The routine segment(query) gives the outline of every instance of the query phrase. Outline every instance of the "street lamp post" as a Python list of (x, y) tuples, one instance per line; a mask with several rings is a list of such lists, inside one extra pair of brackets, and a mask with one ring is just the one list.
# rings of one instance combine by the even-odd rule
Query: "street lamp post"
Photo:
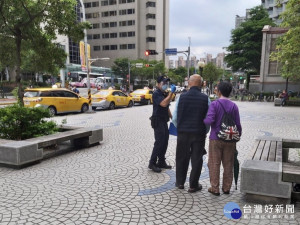
[[(203, 72), (203, 67), (204, 69), (205, 63), (203, 61), (199, 61), (198, 64), (200, 76), (202, 77)], [(202, 79), (203, 79), (204, 78), (202, 78)]]

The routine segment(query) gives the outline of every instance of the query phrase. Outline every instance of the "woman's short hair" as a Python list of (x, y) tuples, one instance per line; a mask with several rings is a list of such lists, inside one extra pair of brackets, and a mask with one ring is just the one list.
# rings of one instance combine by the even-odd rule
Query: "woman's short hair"
[(224, 82), (220, 82), (217, 87), (220, 92), (223, 95), (221, 96), (228, 97), (229, 97), (230, 93), (231, 93), (232, 89), (233, 88), (231, 83), (230, 82), (226, 82), (226, 81)]

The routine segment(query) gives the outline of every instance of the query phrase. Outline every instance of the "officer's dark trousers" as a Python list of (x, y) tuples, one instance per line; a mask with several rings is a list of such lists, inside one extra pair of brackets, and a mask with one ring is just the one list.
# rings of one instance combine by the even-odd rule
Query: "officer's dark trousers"
[(159, 121), (154, 129), (155, 142), (154, 145), (150, 161), (150, 163), (155, 164), (157, 163), (157, 158), (158, 160), (158, 162), (162, 163), (165, 162), (165, 155), (167, 150), (169, 137), (168, 125), (167, 122), (163, 121)]
[(176, 181), (177, 185), (184, 185), (186, 180), (189, 162), (191, 158), (191, 164), (192, 168), (189, 180), (191, 188), (197, 188), (203, 164), (203, 156), (206, 152), (204, 148), (205, 146), (205, 139), (206, 135), (202, 135), (191, 133), (182, 132), (178, 132), (177, 140), (176, 157)]

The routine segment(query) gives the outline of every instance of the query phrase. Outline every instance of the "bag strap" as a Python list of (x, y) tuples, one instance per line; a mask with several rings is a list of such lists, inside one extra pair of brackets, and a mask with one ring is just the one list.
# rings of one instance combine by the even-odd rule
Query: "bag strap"
[(224, 107), (220, 101), (218, 99), (218, 102), (221, 106), (225, 114), (226, 113), (227, 113)]

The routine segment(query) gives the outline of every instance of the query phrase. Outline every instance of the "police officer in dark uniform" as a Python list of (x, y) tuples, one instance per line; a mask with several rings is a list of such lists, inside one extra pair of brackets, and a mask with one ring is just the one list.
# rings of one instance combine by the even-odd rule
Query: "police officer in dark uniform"
[(151, 125), (154, 130), (155, 141), (151, 157), (148, 168), (158, 173), (161, 172), (161, 168), (168, 169), (173, 168), (165, 162), (165, 156), (168, 145), (169, 136), (168, 125), (169, 118), (172, 118), (172, 115), (169, 109), (169, 105), (172, 99), (172, 96), (176, 89), (175, 85), (171, 85), (171, 92), (166, 92), (170, 79), (164, 76), (159, 76), (157, 79), (157, 86), (154, 92), (152, 97), (153, 101), (153, 113), (151, 117)]

